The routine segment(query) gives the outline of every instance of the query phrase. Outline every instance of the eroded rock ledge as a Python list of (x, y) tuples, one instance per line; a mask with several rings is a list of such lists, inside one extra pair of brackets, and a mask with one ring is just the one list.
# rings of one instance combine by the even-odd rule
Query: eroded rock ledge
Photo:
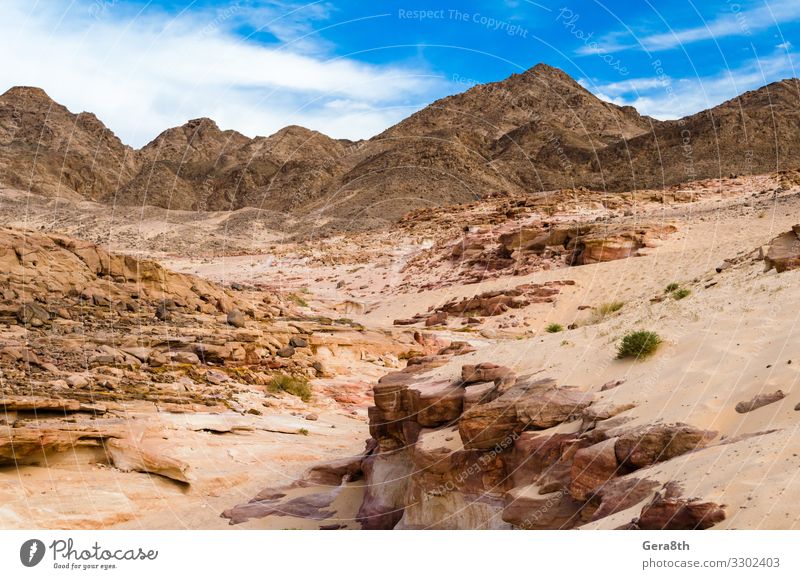
[(621, 415), (616, 423), (612, 419), (631, 407), (595, 403), (595, 395), (576, 387), (560, 385), (550, 378), (517, 375), (509, 368), (488, 363), (464, 366), (458, 380), (430, 380), (423, 365), (386, 375), (374, 388), (375, 406), (370, 409), (370, 432), (375, 440), (375, 451), (364, 460), (367, 491), (358, 517), (364, 528), (542, 528), (572, 528), (631, 507), (650, 497), (657, 484), (638, 474), (649, 466), (707, 446), (717, 434), (684, 424), (656, 424), (628, 428)]
[[(723, 506), (694, 497), (684, 497), (676, 484), (665, 487), (647, 473), (650, 466), (708, 447), (718, 434), (683, 423), (632, 425), (624, 414), (632, 404), (616, 405), (578, 387), (559, 385), (554, 379), (516, 375), (512, 369), (489, 363), (463, 366), (460, 376), (453, 379), (431, 378), (431, 370), (442, 363), (441, 357), (430, 357), (381, 378), (374, 387), (374, 406), (369, 409), (370, 436), (365, 453), (346, 462), (319, 466), (316, 473), (327, 472), (324, 483), (333, 487), (303, 498), (286, 499), (286, 490), (266, 490), (261, 497), (224, 513), (234, 524), (255, 516), (308, 512), (321, 519), (319, 502), (329, 504), (346, 482), (361, 479), (365, 493), (356, 517), (363, 529), (570, 529), (637, 507), (640, 513), (624, 528), (705, 529), (725, 519)], [(296, 484), (309, 484), (320, 477), (311, 473)]]

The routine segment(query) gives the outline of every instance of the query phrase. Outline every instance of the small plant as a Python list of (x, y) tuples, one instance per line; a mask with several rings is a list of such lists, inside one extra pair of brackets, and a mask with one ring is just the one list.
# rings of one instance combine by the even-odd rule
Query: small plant
[(671, 282), (673, 283), (668, 284), (665, 289), (665, 293), (671, 293), (679, 289), (680, 285), (675, 282)]
[(618, 348), (617, 355), (618, 359), (633, 357), (639, 359), (652, 355), (657, 349), (663, 340), (655, 332), (647, 331), (635, 331), (624, 336)]
[(308, 302), (301, 296), (294, 293), (290, 294), (286, 297), (297, 305), (301, 307), (308, 307)]
[(672, 297), (676, 300), (680, 300), (690, 295), (691, 293), (692, 292), (688, 289), (684, 288), (680, 288), (672, 292)]
[(596, 313), (602, 317), (609, 315), (618, 311), (625, 305), (623, 301), (615, 301), (602, 304), (595, 309)]
[(312, 398), (312, 391), (311, 387), (306, 379), (283, 374), (273, 377), (271, 381), (267, 384), (268, 391), (275, 393), (275, 392), (282, 391), (295, 396), (299, 397), (302, 401), (307, 402)]
[(545, 329), (546, 332), (551, 333), (557, 333), (563, 331), (563, 326), (559, 324), (555, 323), (550, 323)]
[(308, 436), (309, 434), (309, 433), (308, 429), (304, 428), (300, 428), (297, 433), (304, 436)]

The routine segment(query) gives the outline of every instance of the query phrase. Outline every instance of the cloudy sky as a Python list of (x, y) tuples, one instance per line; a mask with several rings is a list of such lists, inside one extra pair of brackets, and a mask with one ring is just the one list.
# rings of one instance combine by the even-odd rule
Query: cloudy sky
[(499, 80), (541, 62), (560, 67), (601, 98), (620, 104), (631, 104), (656, 118), (676, 118), (717, 104), (740, 93), (783, 78), (798, 76), (795, 67), (800, 36), (800, 2), (796, 0), (568, 0), (418, 1), (342, 1), (236, 0), (229, 2), (194, 0), (1, 0), (0, 4), (1, 92), (15, 85), (38, 85), (73, 111), (93, 111), (127, 143), (141, 147), (164, 129), (204, 115), (215, 119), (222, 128), (232, 128), (250, 136), (270, 134), (288, 124), (300, 124), (340, 138), (365, 138), (375, 134), (437, 98), (464, 90), (475, 83)]

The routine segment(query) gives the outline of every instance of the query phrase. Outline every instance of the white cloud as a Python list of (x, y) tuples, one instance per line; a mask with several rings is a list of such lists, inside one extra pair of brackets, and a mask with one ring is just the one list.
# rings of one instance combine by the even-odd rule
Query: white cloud
[(705, 77), (676, 79), (667, 77), (632, 79), (628, 81), (593, 85), (586, 83), (586, 88), (604, 100), (620, 105), (632, 105), (641, 113), (661, 120), (676, 119), (715, 106), (748, 90), (752, 90), (768, 84), (772, 79), (796, 77), (794, 62), (798, 55), (776, 53), (768, 57), (753, 61), (737, 69)]
[(632, 35), (625, 33), (615, 32), (607, 35), (595, 45), (591, 47), (582, 46), (576, 52), (581, 55), (593, 54), (597, 52), (606, 54), (634, 48), (642, 48), (649, 51), (662, 51), (676, 48), (699, 41), (718, 39), (733, 36), (749, 36), (758, 31), (777, 26), (782, 23), (800, 21), (800, 11), (798, 7), (798, 0), (770, 0), (748, 9), (738, 2), (730, 2), (719, 9), (717, 17), (698, 26), (651, 34), (645, 33)]
[[(229, 29), (245, 12), (226, 14), (222, 12), (184, 14), (174, 18), (158, 11), (134, 16), (112, 0), (78, 1), (72, 3), (40, 2), (33, 6), (22, 0), (4, 0), (0, 13), (0, 50), (5, 57), (0, 72), (0, 91), (21, 84), (43, 87), (52, 97), (74, 111), (91, 110), (126, 142), (139, 147), (165, 128), (181, 124), (191, 117), (210, 116), (223, 128), (232, 128), (251, 136), (271, 133), (288, 124), (300, 124), (342, 138), (365, 138), (381, 131), (407, 114), (395, 105), (423, 102), (444, 89), (446, 83), (421, 71), (399, 66), (374, 66), (347, 59), (328, 59), (285, 48), (267, 46), (239, 38)], [(328, 102), (337, 102), (337, 116), (333, 120), (325, 109)], [(267, 21), (273, 29), (278, 24)]]

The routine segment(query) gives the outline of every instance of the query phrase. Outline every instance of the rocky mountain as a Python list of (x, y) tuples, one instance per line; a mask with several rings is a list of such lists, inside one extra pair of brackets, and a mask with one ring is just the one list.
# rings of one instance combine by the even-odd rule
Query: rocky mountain
[[(607, 187), (616, 190), (621, 190), (668, 185), (704, 178), (727, 176), (731, 174), (757, 174), (797, 167), (800, 153), (800, 82), (795, 78), (772, 83), (755, 91), (750, 91), (715, 107), (678, 120), (658, 123), (652, 131), (636, 137), (625, 143), (619, 142), (599, 152), (596, 163), (602, 169)], [(618, 159), (630, 156), (630, 164), (620, 163)], [(596, 179), (591, 185), (597, 187), (603, 184)]]
[(271, 136), (251, 139), (235, 131), (222, 131), (211, 119), (196, 119), (164, 132), (137, 152), (124, 145), (90, 113), (72, 114), (39, 89), (15, 87), (0, 97), (0, 185), (49, 195), (93, 199), (127, 205), (148, 205), (187, 210), (226, 210), (251, 207), (300, 215), (329, 228), (365, 229), (398, 219), (410, 209), (466, 202), (497, 192), (527, 193), (582, 186), (607, 191), (658, 188), (692, 180), (731, 174), (752, 174), (794, 167), (800, 134), (800, 86), (796, 78), (774, 83), (683, 119), (664, 122), (643, 116), (631, 107), (621, 107), (602, 101), (560, 70), (540, 63), (526, 72), (441, 99), (371, 139), (357, 142), (337, 140), (301, 127), (289, 126)]
[(0, 182), (9, 187), (49, 195), (77, 199), (98, 199), (129, 181), (135, 173), (137, 164), (135, 151), (123, 143), (91, 113), (74, 114), (52, 100), (42, 89), (31, 87), (15, 87), (0, 95)]

